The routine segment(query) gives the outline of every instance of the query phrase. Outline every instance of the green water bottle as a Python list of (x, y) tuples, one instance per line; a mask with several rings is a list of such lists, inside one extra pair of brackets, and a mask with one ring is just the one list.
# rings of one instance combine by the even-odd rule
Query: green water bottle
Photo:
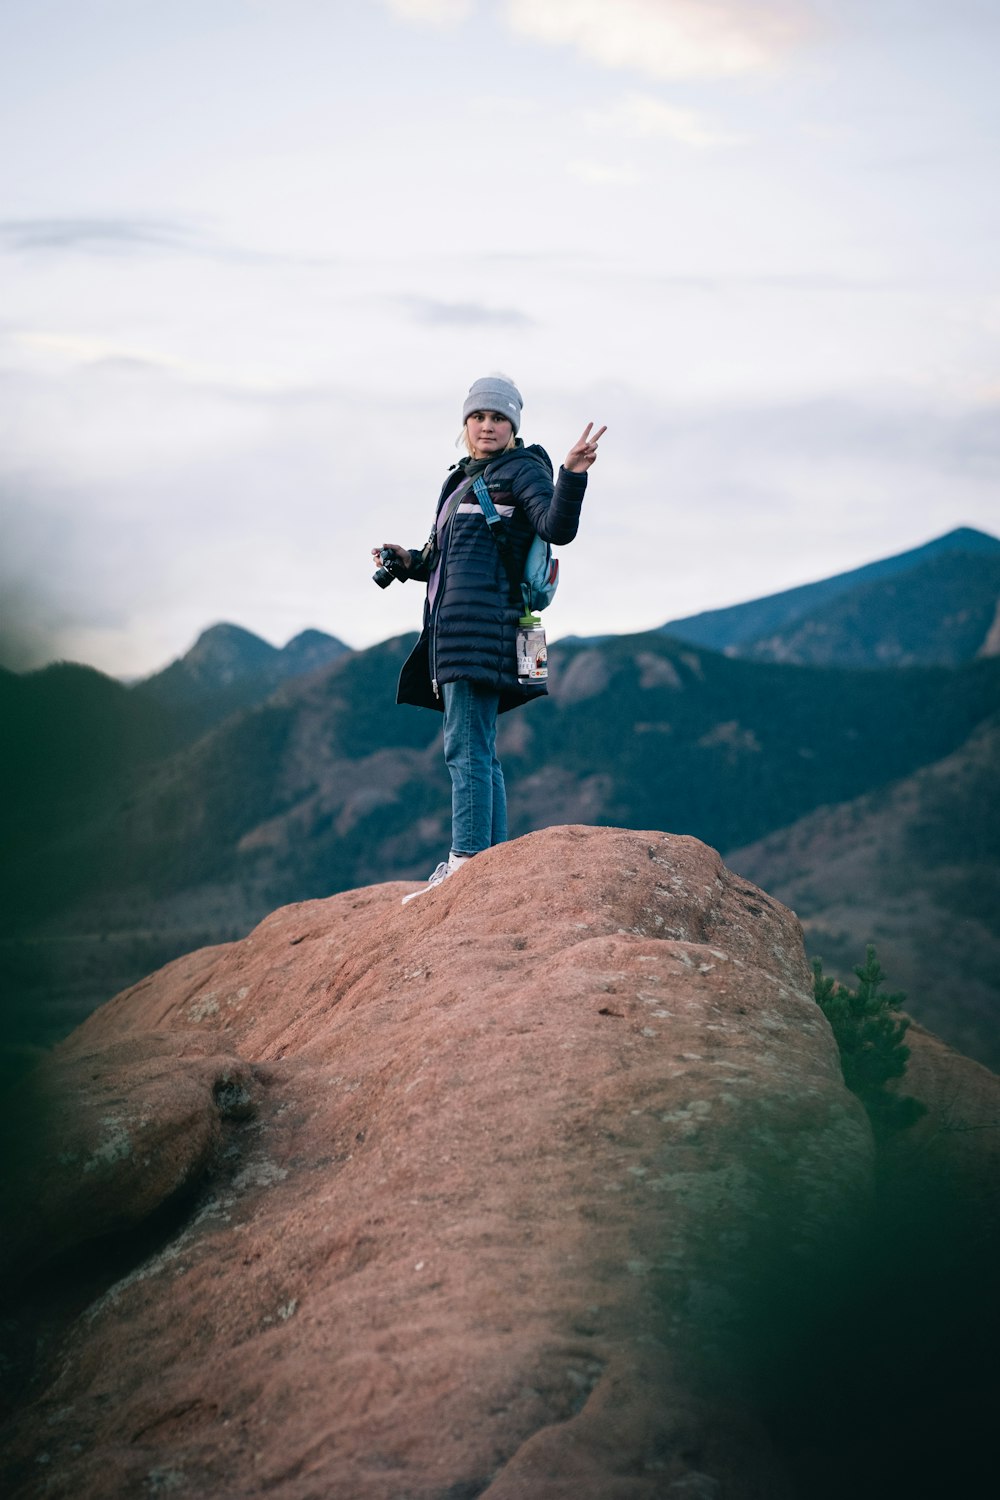
[(539, 617), (529, 612), (519, 619), (516, 634), (516, 656), (518, 683), (524, 685), (547, 680), (548, 675), (547, 662), (547, 650), (545, 632)]

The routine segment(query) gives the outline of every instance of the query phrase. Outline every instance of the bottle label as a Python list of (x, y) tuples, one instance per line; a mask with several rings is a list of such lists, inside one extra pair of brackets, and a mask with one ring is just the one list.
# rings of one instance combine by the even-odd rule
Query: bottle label
[(518, 627), (516, 637), (516, 655), (518, 680), (523, 683), (547, 680), (548, 675), (547, 662), (547, 648), (544, 628), (539, 625), (530, 627)]

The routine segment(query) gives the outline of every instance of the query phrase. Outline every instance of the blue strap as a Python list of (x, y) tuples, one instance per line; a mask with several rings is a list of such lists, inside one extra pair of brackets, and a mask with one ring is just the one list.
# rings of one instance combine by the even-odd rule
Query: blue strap
[(515, 565), (510, 553), (508, 536), (501, 524), (503, 518), (498, 513), (490, 497), (486, 483), (480, 474), (473, 482), (473, 489), (478, 499), (492, 537), (499, 553), (502, 565), (514, 595), (523, 594), (523, 584), (521, 578), (517, 576)]
[(482, 476), (478, 475), (474, 480), (473, 489), (479, 501), (488, 525), (492, 528), (498, 524), (502, 519), (495, 507), (489, 494), (488, 488)]

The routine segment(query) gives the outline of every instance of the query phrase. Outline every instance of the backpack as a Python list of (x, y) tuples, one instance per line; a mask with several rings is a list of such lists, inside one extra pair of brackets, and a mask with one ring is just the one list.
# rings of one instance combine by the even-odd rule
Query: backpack
[(491, 499), (485, 482), (481, 475), (474, 480), (473, 488), (512, 584), (520, 589), (526, 617), (547, 607), (552, 601), (558, 585), (559, 563), (552, 551), (551, 545), (536, 534), (533, 538), (525, 562), (523, 575), (519, 580), (512, 577), (512, 566), (507, 549), (505, 533), (499, 529), (502, 520)]

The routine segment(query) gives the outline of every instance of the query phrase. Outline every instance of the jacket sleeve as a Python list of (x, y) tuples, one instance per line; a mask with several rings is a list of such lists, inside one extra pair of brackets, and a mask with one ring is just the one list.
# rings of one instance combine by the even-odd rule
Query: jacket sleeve
[(408, 549), (410, 561), (406, 576), (400, 581), (406, 581), (410, 580), (422, 582), (428, 581), (434, 564), (436, 547), (433, 534), (422, 549)]
[(437, 558), (437, 519), (427, 540), (422, 549), (408, 549), (410, 561), (406, 576), (400, 581), (406, 581), (410, 579), (421, 582), (428, 582)]
[(564, 545), (572, 541), (577, 534), (582, 503), (587, 483), (587, 474), (571, 472), (560, 466), (555, 485), (541, 464), (521, 464), (515, 473), (513, 487), (514, 498), (522, 507), (536, 533), (544, 540), (556, 545)]

